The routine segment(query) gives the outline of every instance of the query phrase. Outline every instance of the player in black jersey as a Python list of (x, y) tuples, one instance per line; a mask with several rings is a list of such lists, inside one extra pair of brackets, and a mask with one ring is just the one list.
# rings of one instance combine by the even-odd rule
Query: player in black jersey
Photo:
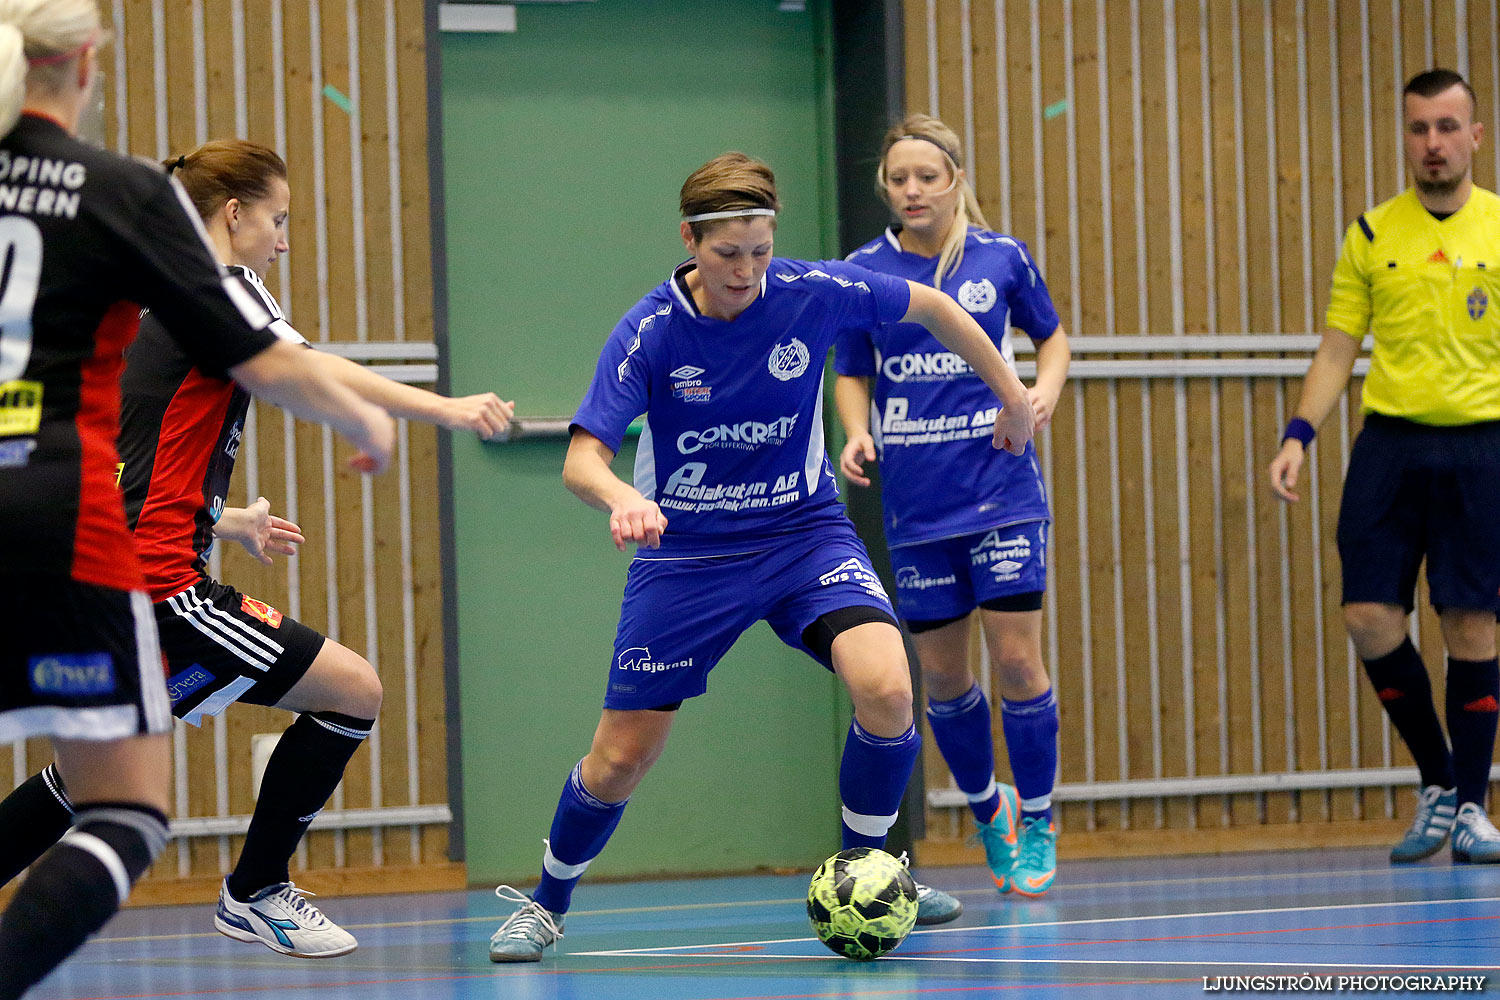
[[(114, 479), (120, 354), (134, 335), (141, 304), (170, 324), (182, 349), (206, 370), (229, 374), (248, 389), (305, 416), (331, 423), (362, 449), (360, 465), (373, 471), (386, 465), (395, 439), (391, 418), (332, 377), (333, 366), (310, 360), (269, 333), (270, 314), (218, 268), (177, 188), (158, 171), (96, 149), (71, 137), (94, 84), (101, 20), (94, 0), (5, 0), (0, 9), (0, 481), (0, 740), (49, 735), (76, 807), (72, 829), (37, 862), (0, 920), (0, 1000), (21, 996), (108, 919), (166, 842), (170, 714), (154, 620)], [(0, 841), (21, 833), (4, 827)]]
[[(292, 554), (303, 538), (297, 525), (273, 516), (264, 497), (244, 509), (224, 506), (250, 397), (234, 380), (195, 361), (154, 313), (145, 314), (121, 379), (120, 482), (165, 653), (173, 714), (194, 725), (239, 700), (302, 712), (283, 735), (267, 766), (255, 812), (237, 864), (222, 886), (214, 924), (223, 934), (301, 957), (333, 957), (354, 950), (357, 940), (309, 903), (290, 879), (289, 861), (310, 821), (333, 793), (348, 762), (375, 723), (382, 697), (380, 678), (363, 657), (271, 607), (207, 576), (207, 556), (216, 538), (236, 541), (266, 564), (272, 553)], [(286, 232), (290, 196), (285, 165), (275, 151), (243, 140), (220, 140), (168, 161), (201, 216), (211, 246), (234, 280), (274, 318), (269, 329), (284, 341), (304, 344), (262, 282), (263, 272), (288, 248)], [(455, 400), (390, 380), (335, 357), (332, 365), (355, 391), (397, 415), (492, 437), (507, 428), (514, 407), (490, 392)], [(0, 803), (0, 828), (23, 828), (26, 833), (0, 845), (0, 885), (12, 878), (66, 829), (70, 818), (69, 793), (50, 765)]]

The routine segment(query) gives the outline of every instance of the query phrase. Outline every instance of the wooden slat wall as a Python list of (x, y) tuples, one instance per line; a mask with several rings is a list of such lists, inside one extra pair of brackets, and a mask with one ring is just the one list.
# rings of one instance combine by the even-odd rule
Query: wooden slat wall
[[(214, 138), (241, 136), (275, 147), (288, 161), (292, 192), (291, 247), (268, 281), (294, 324), (313, 341), (432, 341), (433, 325), (427, 158), (427, 111), (424, 10), (421, 0), (102, 0), (115, 40), (105, 54), (108, 144), (118, 151), (157, 159)], [(262, 493), (310, 539), (298, 557), (264, 569), (236, 546), (215, 554), (218, 575), (367, 656), (380, 672), (386, 696), (375, 736), (357, 753), (329, 809), (446, 803), (446, 766), (435, 430), (424, 425), (402, 426), (400, 459), (385, 476), (369, 481), (345, 467), (352, 451), (318, 427), (294, 422), (272, 407), (254, 408), (229, 503), (242, 504)], [(462, 883), (461, 867), (447, 864), (448, 828), (436, 825), (310, 833), (295, 863), (317, 871), (313, 887), (423, 887), (437, 878)], [(252, 811), (250, 736), (281, 732), (292, 718), (283, 712), (239, 704), (201, 729), (178, 726), (177, 817), (243, 815)], [(183, 842), (156, 866), (151, 879), (215, 883), (239, 849), (240, 837), (202, 837)], [(50, 759), (44, 743), (35, 741), (15, 753), (14, 776), (19, 781)]]
[[(1439, 63), (1463, 71), (1477, 90), (1482, 122), (1500, 106), (1500, 5), (1494, 0), (1433, 0), (1426, 4), (1358, 0), (906, 0), (905, 15), (907, 108), (939, 114), (965, 141), (970, 174), (990, 222), (1030, 244), (1070, 334), (1120, 336), (1122, 359), (1137, 334), (1320, 333), (1332, 269), (1345, 227), (1360, 211), (1398, 193), (1407, 183), (1400, 144), (1399, 89), (1414, 72)], [(1411, 763), (1366, 687), (1342, 628), (1334, 528), (1349, 444), (1358, 428), (1358, 379), (1322, 433), (1305, 474), (1303, 502), (1289, 507), (1274, 501), (1263, 481), (1300, 380), (1239, 377), (1073, 380), (1041, 445), (1056, 509), (1046, 639), (1062, 707), (1061, 780), (1065, 783), (1399, 766)], [(1126, 831), (1229, 830), (1206, 844), (1263, 838), (1268, 827), (1331, 840), (1385, 836), (1412, 807), (1408, 793), (1369, 788), (1067, 803), (1059, 813), (1075, 844), (1128, 848)], [(968, 809), (940, 807), (928, 809), (928, 847), (942, 850), (973, 831)], [(1443, 664), (1437, 620), (1425, 605), (1415, 624), (1428, 664)], [(1476, 182), (1494, 189), (1500, 148), (1488, 137), (1475, 162)], [(928, 788), (949, 787), (950, 777), (935, 750), (925, 761)], [(995, 733), (1002, 775), (1007, 770), (997, 714)], [(1434, 670), (1435, 697), (1442, 699), (1441, 666)]]

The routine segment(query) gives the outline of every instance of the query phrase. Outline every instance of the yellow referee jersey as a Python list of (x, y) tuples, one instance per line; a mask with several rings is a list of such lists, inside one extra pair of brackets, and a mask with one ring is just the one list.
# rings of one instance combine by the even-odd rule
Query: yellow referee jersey
[(1363, 387), (1363, 410), (1444, 427), (1500, 419), (1500, 196), (1475, 186), (1465, 205), (1442, 222), (1427, 212), (1412, 188), (1361, 215), (1348, 230), (1334, 273), (1327, 325), (1360, 339), (1369, 332), (1374, 338), (1371, 367)]

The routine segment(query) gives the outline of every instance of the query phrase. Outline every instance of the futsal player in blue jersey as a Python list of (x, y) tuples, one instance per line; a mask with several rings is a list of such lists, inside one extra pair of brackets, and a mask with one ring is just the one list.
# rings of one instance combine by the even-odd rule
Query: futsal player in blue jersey
[[(748, 627), (764, 619), (788, 645), (805, 651), (844, 681), (855, 707), (840, 769), (844, 848), (884, 845), (918, 755), (909, 669), (894, 611), (841, 504), (823, 442), (822, 377), (826, 355), (839, 332), (903, 320), (923, 324), (972, 366), (1006, 406), (992, 433), (994, 444), (1023, 455), (1033, 434), (1033, 414), (1023, 387), (978, 324), (949, 298), (932, 289), (835, 261), (814, 263), (772, 257), (778, 198), (771, 169), (744, 154), (726, 153), (693, 172), (681, 189), (682, 237), (691, 258), (624, 315), (606, 343), (591, 385), (573, 421), (563, 481), (583, 501), (608, 513), (611, 538), (620, 550), (634, 543), (601, 718), (590, 750), (568, 776), (551, 826), (540, 883), (530, 898), (504, 885), (496, 892), (520, 905), (490, 939), (490, 958), (498, 962), (536, 961), (559, 936), (575, 884), (611, 836), (634, 789), (660, 755), (681, 702), (705, 693), (709, 672)], [(644, 414), (632, 486), (609, 469), (633, 419)], [(955, 918), (962, 907), (945, 892), (919, 889), (919, 922), (936, 923)]]
[[(995, 401), (975, 372), (920, 325), (902, 321), (846, 330), (837, 342), (835, 399), (848, 438), (839, 465), (851, 482), (868, 487), (863, 464), (879, 456), (885, 526), (897, 588), (896, 602), (917, 649), (932, 734), (975, 815), (989, 866), (999, 890), (1037, 897), (1055, 880), (1056, 857), (1051, 798), (1057, 767), (1058, 707), (1041, 654), (1041, 618), (1050, 517), (1046, 492), (1033, 445), (1012, 455), (989, 448)], [(930, 115), (914, 114), (890, 129), (885, 138), (876, 180), (898, 223), (847, 258), (864, 267), (944, 290), (978, 322), (1009, 364), (1015, 363), (1010, 328), (1021, 328), (1037, 344), (1037, 379), (1028, 395), (1040, 428), (1054, 412), (1070, 361), (1068, 343), (1042, 278), (1021, 242), (990, 231), (959, 162), (961, 146), (952, 130)], [(968, 664), (971, 620), (976, 609), (1001, 698), (1001, 716), (1016, 787), (996, 783), (990, 707)]]

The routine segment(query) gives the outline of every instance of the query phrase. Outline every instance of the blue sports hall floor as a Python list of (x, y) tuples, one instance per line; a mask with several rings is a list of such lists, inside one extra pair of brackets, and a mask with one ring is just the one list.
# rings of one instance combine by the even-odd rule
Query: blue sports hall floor
[[(340, 899), (319, 897), (327, 913), (359, 936), (360, 949), (342, 958), (314, 961), (287, 958), (216, 934), (209, 906), (128, 909), (30, 996), (37, 1000), (190, 997), (468, 1000), (482, 998), (609, 1000), (791, 1000), (795, 998), (1012, 997), (1124, 998), (1203, 995), (1253, 984), (1275, 988), (1274, 976), (1357, 977), (1362, 995), (1413, 995), (1423, 977), (1484, 977), (1488, 992), (1500, 987), (1500, 869), (1450, 865), (1446, 850), (1426, 863), (1393, 869), (1378, 849), (1352, 849), (1066, 863), (1053, 890), (1039, 901), (999, 896), (980, 868), (933, 868), (919, 873), (930, 883), (958, 893), (967, 910), (955, 924), (916, 930), (894, 954), (869, 964), (838, 959), (813, 938), (804, 913), (805, 875), (582, 885), (568, 920), (561, 952), (533, 965), (497, 966), (487, 961), (486, 940), (509, 909), (487, 891)], [(1303, 992), (1317, 980), (1303, 979), (1277, 992)]]

